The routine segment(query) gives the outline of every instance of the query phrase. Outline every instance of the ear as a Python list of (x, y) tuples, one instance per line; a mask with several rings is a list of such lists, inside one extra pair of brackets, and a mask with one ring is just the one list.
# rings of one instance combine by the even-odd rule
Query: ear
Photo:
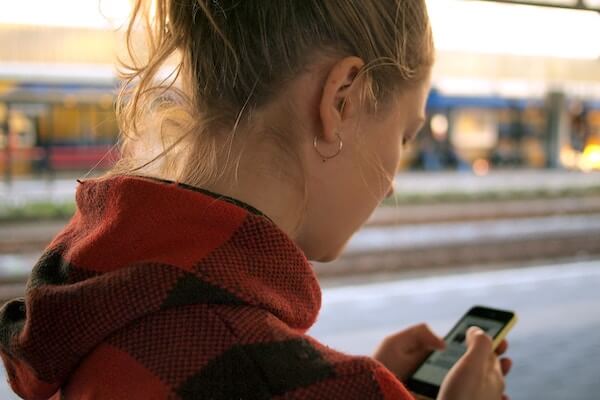
[(358, 98), (351, 96), (357, 93), (359, 84), (355, 79), (359, 71), (364, 65), (364, 61), (357, 57), (346, 57), (335, 63), (330, 69), (326, 77), (320, 101), (320, 117), (322, 126), (322, 130), (320, 139), (330, 143), (335, 143), (338, 139), (335, 132), (340, 128), (342, 121), (355, 113), (357, 108), (356, 99)]

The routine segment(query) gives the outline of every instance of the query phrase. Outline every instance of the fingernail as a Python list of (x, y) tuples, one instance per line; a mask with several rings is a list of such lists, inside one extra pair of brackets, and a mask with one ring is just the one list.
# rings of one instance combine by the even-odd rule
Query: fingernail
[(482, 332), (483, 332), (480, 327), (474, 326), (472, 326), (468, 328), (467, 334), (469, 334), (469, 332), (473, 332), (470, 334), (476, 334)]

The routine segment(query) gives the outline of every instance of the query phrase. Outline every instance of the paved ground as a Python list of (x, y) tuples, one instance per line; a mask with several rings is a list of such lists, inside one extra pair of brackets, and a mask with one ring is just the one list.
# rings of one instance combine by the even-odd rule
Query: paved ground
[[(514, 367), (507, 380), (508, 392), (514, 400), (598, 400), (600, 391), (600, 290), (600, 259), (556, 264), (550, 264), (525, 268), (470, 273), (458, 272), (437, 277), (391, 278), (384, 282), (355, 284), (351, 286), (324, 287), (322, 311), (319, 320), (310, 333), (332, 347), (354, 354), (370, 354), (384, 336), (411, 324), (426, 321), (439, 333), (444, 334), (464, 311), (476, 303), (515, 310), (519, 316), (519, 322), (509, 336), (510, 344), (509, 354), (514, 359)], [(17, 399), (4, 383), (0, 388), (0, 398), (8, 400)], [(5, 382), (4, 372), (0, 370), (0, 382)]]
[(410, 324), (426, 321), (442, 336), (467, 309), (476, 303), (515, 310), (520, 320), (509, 336), (510, 346), (509, 353), (515, 364), (507, 380), (508, 392), (513, 400), (596, 400), (600, 398), (600, 297), (600, 260), (584, 261), (527, 268), (392, 281), (356, 286), (325, 289), (322, 312), (312, 334), (332, 347), (355, 354), (370, 354), (383, 337)]

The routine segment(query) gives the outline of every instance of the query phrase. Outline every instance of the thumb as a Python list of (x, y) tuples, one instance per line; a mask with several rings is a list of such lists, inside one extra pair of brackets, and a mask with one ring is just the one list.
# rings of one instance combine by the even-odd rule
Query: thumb
[(467, 331), (466, 338), (467, 352), (473, 357), (484, 359), (488, 358), (493, 349), (492, 340), (483, 330), (475, 326), (471, 326)]

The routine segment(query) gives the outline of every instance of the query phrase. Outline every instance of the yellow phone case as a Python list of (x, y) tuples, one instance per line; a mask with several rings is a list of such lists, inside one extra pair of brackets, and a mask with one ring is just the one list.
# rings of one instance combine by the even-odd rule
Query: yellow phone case
[(513, 314), (513, 317), (498, 334), (494, 339), (493, 342), (493, 349), (495, 350), (508, 333), (513, 327), (516, 323), (517, 322), (517, 318), (516, 314)]

